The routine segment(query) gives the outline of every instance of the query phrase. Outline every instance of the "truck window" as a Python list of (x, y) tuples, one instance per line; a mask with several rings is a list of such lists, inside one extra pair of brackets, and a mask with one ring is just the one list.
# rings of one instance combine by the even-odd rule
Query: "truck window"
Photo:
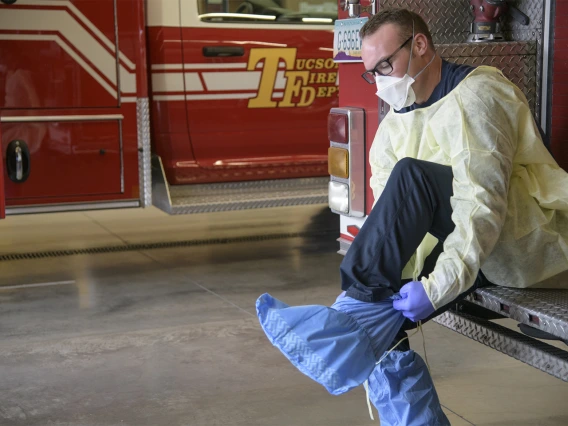
[(198, 0), (199, 19), (204, 22), (219, 23), (261, 23), (288, 24), (331, 25), (337, 18), (337, 0), (217, 0)]

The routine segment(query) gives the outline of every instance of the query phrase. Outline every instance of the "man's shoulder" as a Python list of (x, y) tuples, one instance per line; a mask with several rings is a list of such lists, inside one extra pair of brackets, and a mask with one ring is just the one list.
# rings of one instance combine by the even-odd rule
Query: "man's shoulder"
[(488, 89), (482, 92), (490, 92), (497, 87), (509, 86), (512, 85), (511, 81), (507, 79), (501, 70), (497, 68), (489, 66), (479, 66), (469, 73), (467, 77), (463, 79), (462, 83), (457, 86), (458, 89), (463, 87), (472, 90), (479, 90), (484, 88)]
[(445, 81), (446, 93), (448, 93), (456, 87), (472, 72), (476, 69), (476, 67), (464, 64), (459, 64), (443, 60), (443, 68), (442, 77)]
[(453, 62), (447, 60), (443, 60), (443, 65), (446, 69), (446, 71), (449, 75), (456, 76), (465, 76), (477, 68), (478, 67), (466, 64), (461, 64)]

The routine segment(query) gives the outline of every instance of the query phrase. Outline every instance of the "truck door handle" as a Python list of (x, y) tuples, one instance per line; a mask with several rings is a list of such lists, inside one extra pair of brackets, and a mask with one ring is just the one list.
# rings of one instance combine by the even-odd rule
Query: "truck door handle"
[(22, 140), (13, 140), (8, 145), (6, 152), (6, 166), (8, 176), (14, 183), (22, 183), (26, 181), (30, 174), (30, 153), (27, 144)]
[(23, 165), (22, 150), (20, 146), (15, 147), (16, 163), (16, 179), (17, 181), (21, 181), (23, 177)]
[(203, 56), (208, 57), (227, 57), (244, 56), (245, 50), (243, 47), (225, 46), (207, 46), (203, 48)]

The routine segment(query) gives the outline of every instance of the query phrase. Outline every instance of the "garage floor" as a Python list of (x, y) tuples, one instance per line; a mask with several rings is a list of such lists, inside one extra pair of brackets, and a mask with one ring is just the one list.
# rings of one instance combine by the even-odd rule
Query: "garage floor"
[[(298, 372), (266, 339), (255, 318), (254, 302), (265, 291), (290, 304), (331, 304), (338, 292), (337, 218), (321, 206), (296, 207), (172, 217), (154, 209), (89, 212), (10, 217), (0, 223), (0, 254), (45, 252), (41, 259), (0, 260), (0, 425), (166, 425), (353, 426), (379, 424), (369, 419), (363, 390), (359, 388), (341, 397), (330, 396), (323, 388)], [(430, 322), (425, 328), (428, 357), (441, 401), (453, 425), (568, 425), (568, 384)], [(57, 256), (48, 251), (124, 246), (124, 251)], [(185, 245), (167, 248), (126, 249), (129, 244), (186, 241)], [(414, 337), (412, 346), (422, 354), (421, 337)], [(218, 239), (217, 244), (206, 244), (211, 239)]]

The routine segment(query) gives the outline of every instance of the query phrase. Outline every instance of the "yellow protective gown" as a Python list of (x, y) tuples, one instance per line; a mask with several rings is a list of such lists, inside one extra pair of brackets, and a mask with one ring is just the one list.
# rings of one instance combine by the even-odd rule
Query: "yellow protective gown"
[[(389, 112), (380, 125), (370, 152), (370, 162), (372, 170), (371, 185), (377, 201), (396, 162), (405, 156), (451, 166), (453, 171), (452, 219), (456, 226), (444, 243), (444, 251), (439, 257), (433, 272), (421, 281), (435, 308), (450, 302), (472, 286), (480, 267), (491, 283), (508, 287), (559, 286), (551, 277), (568, 270), (568, 174), (558, 166), (543, 144), (524, 94), (496, 68), (483, 66), (475, 69), (452, 91), (433, 105), (404, 114)], [(429, 234), (418, 249), (411, 266), (414, 277), (422, 268), (424, 259), (436, 240)], [(568, 288), (568, 280), (559, 283)]]

